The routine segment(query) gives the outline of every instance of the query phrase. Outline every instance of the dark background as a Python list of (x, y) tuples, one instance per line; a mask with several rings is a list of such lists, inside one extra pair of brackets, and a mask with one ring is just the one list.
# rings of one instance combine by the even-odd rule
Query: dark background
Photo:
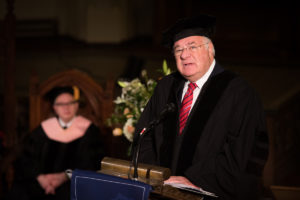
[[(0, 0), (0, 117), (0, 131), (6, 129), (5, 123), (9, 117), (5, 111), (5, 96), (10, 95), (15, 102), (10, 112), (15, 114), (14, 127), (16, 137), (9, 137), (17, 139), (28, 131), (28, 120), (29, 110), (28, 105), (29, 81), (32, 73), (36, 73), (40, 81), (44, 81), (52, 75), (63, 70), (74, 68), (86, 72), (101, 85), (110, 77), (118, 78), (123, 77), (132, 78), (138, 76), (141, 69), (147, 69), (150, 76), (154, 78), (158, 77), (157, 69), (161, 68), (163, 59), (167, 60), (169, 67), (176, 69), (172, 53), (160, 46), (161, 33), (168, 27), (180, 18), (194, 16), (201, 13), (217, 16), (216, 34), (214, 40), (217, 61), (226, 68), (230, 69), (242, 75), (258, 92), (261, 97), (267, 116), (268, 127), (270, 136), (270, 157), (264, 177), (266, 185), (286, 185), (299, 186), (299, 136), (300, 132), (299, 123), (300, 62), (299, 58), (300, 46), (300, 22), (298, 7), (291, 1), (223, 1), (213, 0), (209, 1), (183, 0), (51, 0), (44, 1), (38, 0)], [(5, 25), (12, 17), (8, 15), (10, 11), (15, 18), (15, 22), (9, 23), (9, 28)], [(10, 52), (11, 57), (7, 56), (6, 52)], [(6, 62), (12, 58), (13, 62)], [(14, 145), (17, 141), (10, 141)]]

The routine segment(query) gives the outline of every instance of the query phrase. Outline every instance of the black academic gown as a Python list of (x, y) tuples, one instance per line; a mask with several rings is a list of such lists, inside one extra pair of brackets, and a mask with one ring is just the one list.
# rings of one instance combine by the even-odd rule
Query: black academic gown
[(137, 141), (138, 135), (142, 128), (147, 127), (152, 120), (157, 117), (164, 108), (166, 104), (173, 102), (176, 106), (175, 112), (168, 114), (165, 119), (143, 138), (140, 154), (139, 162), (163, 166), (171, 169), (172, 175), (185, 176), (194, 184), (208, 191), (216, 194), (222, 199), (258, 199), (258, 191), (261, 181), (261, 175), (268, 153), (268, 140), (266, 131), (264, 114), (261, 103), (254, 90), (241, 78), (235, 74), (223, 69), (217, 63), (212, 73), (207, 81), (204, 85), (193, 107), (182, 135), (179, 135), (179, 112), (183, 87), (186, 80), (177, 72), (165, 77), (159, 82), (140, 119), (136, 128), (135, 142)]
[(23, 144), (22, 152), (16, 162), (15, 171), (15, 179), (13, 187), (8, 196), (7, 199), (30, 200), (38, 199), (39, 200), (55, 200), (70, 199), (70, 181), (65, 182), (63, 185), (56, 189), (56, 195), (44, 195), (44, 191), (39, 184), (36, 178), (39, 174), (43, 174), (63, 172), (67, 169), (100, 170), (100, 161), (103, 157), (103, 147), (99, 129), (95, 125), (91, 124), (87, 129), (85, 134), (81, 137), (74, 140), (68, 143), (63, 143), (49, 139), (41, 126), (34, 130), (25, 140)]

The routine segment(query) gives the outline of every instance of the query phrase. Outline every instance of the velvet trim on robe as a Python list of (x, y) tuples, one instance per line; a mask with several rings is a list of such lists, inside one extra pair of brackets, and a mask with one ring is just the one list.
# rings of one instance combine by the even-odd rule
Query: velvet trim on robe
[[(169, 141), (173, 141), (173, 148), (170, 148), (167, 144), (163, 144), (161, 148), (161, 160), (166, 161), (170, 160), (168, 166), (170, 166), (174, 174), (179, 175), (183, 175), (183, 173), (192, 163), (194, 156), (196, 148), (198, 142), (204, 127), (212, 112), (213, 112), (216, 105), (223, 92), (229, 83), (236, 75), (231, 72), (227, 71), (223, 71), (209, 80), (203, 87), (195, 104), (189, 115), (186, 126), (189, 128), (183, 130), (183, 132), (180, 136), (178, 133), (179, 121), (179, 117), (172, 118), (172, 121), (164, 123), (164, 133), (170, 133), (164, 137), (164, 143), (169, 143)], [(167, 131), (171, 124), (175, 124), (177, 129), (173, 132)], [(176, 101), (174, 98), (174, 95), (170, 95), (169, 102)], [(188, 131), (193, 129), (194, 126), (198, 130), (189, 132)], [(196, 109), (199, 112), (195, 112)], [(167, 151), (162, 149), (168, 149)], [(176, 86), (172, 88), (177, 88)], [(178, 134), (173, 134), (176, 132)]]

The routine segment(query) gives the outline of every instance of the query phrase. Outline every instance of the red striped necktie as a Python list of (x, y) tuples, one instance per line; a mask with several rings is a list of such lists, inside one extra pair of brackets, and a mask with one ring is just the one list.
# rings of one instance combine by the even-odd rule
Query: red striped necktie
[(184, 96), (184, 97), (181, 104), (180, 115), (179, 114), (180, 124), (180, 135), (181, 135), (184, 128), (189, 115), (190, 109), (191, 111), (191, 107), (193, 100), (193, 93), (194, 89), (198, 86), (196, 85), (198, 84), (190, 82), (188, 86), (188, 89)]

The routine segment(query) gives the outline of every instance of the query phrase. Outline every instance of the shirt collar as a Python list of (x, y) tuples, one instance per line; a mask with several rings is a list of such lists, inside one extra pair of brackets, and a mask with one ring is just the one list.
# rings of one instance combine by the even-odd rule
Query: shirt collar
[[(197, 87), (201, 89), (202, 87), (205, 83), (211, 74), (214, 68), (216, 62), (215, 59), (214, 59), (212, 63), (206, 73), (199, 79), (195, 82), (197, 85)], [(187, 81), (185, 84), (186, 87), (190, 82), (191, 81)]]
[(74, 116), (72, 120), (71, 120), (67, 123), (66, 123), (60, 118), (58, 118), (59, 123), (61, 126), (62, 127), (67, 127), (67, 128), (71, 126), (72, 123), (75, 118)]

